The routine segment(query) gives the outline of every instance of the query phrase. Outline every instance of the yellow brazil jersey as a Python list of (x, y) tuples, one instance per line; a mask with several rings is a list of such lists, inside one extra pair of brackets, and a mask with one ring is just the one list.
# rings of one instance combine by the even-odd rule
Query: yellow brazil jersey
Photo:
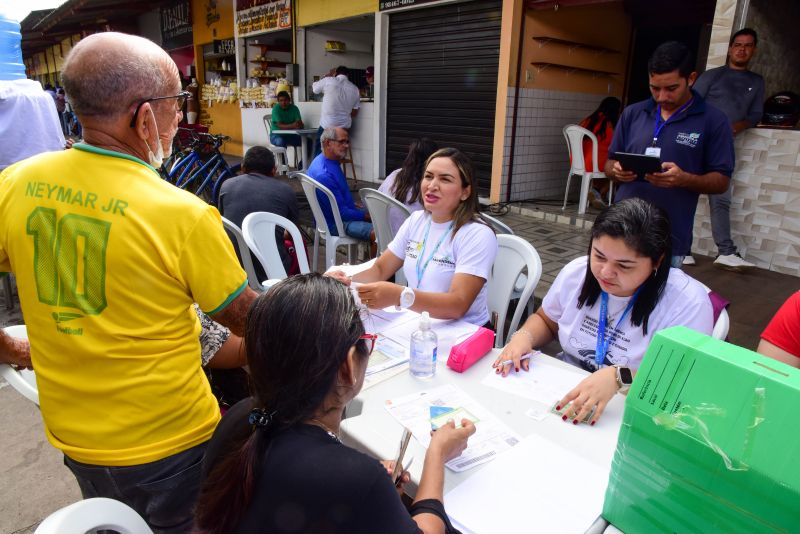
[(41, 410), (50, 443), (78, 462), (111, 466), (135, 465), (158, 460), (209, 440), (219, 418), (219, 410), (200, 365), (199, 324), (191, 303), (195, 302), (211, 315), (224, 307), (246, 288), (246, 277), (239, 264), (216, 209), (162, 180), (152, 167), (134, 157), (81, 144), (69, 150), (42, 154), (10, 166), (0, 176), (0, 270), (15, 272), (39, 389)]

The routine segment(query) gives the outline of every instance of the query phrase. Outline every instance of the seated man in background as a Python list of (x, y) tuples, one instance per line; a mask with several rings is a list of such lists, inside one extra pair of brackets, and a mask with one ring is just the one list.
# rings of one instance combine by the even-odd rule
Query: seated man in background
[(761, 340), (757, 348), (757, 352), (800, 369), (800, 292), (795, 292), (780, 308), (761, 335)]
[[(358, 207), (353, 200), (345, 177), (340, 166), (340, 161), (345, 157), (349, 143), (349, 135), (345, 128), (326, 128), (321, 135), (322, 147), (322, 153), (315, 158), (308, 169), (308, 175), (316, 180), (329, 189), (335, 196), (346, 234), (357, 239), (374, 241), (374, 233), (369, 214), (366, 210)], [(337, 235), (334, 216), (328, 198), (321, 192), (317, 190), (317, 196), (326, 219), (327, 224), (333, 235)]]
[[(280, 91), (277, 96), (278, 103), (273, 106), (271, 117), (271, 130), (301, 129), (304, 127), (299, 108), (291, 102), (291, 98), (288, 92), (284, 91)], [(270, 133), (270, 143), (275, 146), (282, 147), (297, 147), (301, 146), (301, 139), (299, 135), (287, 134), (280, 134)]]
[[(253, 212), (270, 212), (284, 217), (296, 224), (298, 223), (299, 210), (295, 194), (292, 187), (274, 177), (276, 171), (274, 155), (266, 147), (256, 146), (251, 148), (246, 152), (242, 165), (242, 174), (224, 181), (220, 191), (219, 208), (223, 216), (241, 228), (244, 217)], [(276, 228), (276, 237), (278, 248), (284, 267), (288, 274), (291, 263), (289, 255), (283, 244), (284, 232)], [(253, 264), (260, 281), (266, 280), (268, 277), (259, 261), (253, 256)]]

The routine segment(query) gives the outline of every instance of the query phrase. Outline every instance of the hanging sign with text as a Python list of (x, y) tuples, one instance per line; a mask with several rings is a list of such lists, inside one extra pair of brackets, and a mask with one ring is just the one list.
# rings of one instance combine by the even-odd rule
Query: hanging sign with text
[(237, 0), (236, 23), (239, 36), (244, 36), (276, 30), (290, 28), (292, 23), (291, 16), (291, 0)]
[(192, 23), (190, 5), (190, 0), (180, 0), (160, 8), (161, 31), (162, 47), (166, 50), (171, 50), (187, 46), (191, 46), (193, 42)]

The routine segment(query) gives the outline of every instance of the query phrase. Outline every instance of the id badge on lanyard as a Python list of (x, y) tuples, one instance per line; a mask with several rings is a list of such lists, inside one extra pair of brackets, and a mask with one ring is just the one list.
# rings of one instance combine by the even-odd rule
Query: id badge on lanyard
[(646, 148), (645, 153), (646, 156), (654, 156), (660, 158), (661, 156), (661, 148), (659, 147), (651, 146)]

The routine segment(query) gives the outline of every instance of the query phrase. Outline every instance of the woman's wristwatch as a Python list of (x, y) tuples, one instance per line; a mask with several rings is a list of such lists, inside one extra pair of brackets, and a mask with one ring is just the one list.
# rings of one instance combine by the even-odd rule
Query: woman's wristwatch
[(402, 291), (400, 297), (398, 306), (396, 306), (396, 309), (407, 309), (414, 305), (415, 299), (415, 293), (413, 289), (409, 287), (405, 287)]
[(630, 368), (626, 367), (616, 366), (615, 364), (616, 376), (616, 380), (618, 388), (620, 393), (625, 393), (629, 390), (631, 385), (633, 381), (633, 374)]

